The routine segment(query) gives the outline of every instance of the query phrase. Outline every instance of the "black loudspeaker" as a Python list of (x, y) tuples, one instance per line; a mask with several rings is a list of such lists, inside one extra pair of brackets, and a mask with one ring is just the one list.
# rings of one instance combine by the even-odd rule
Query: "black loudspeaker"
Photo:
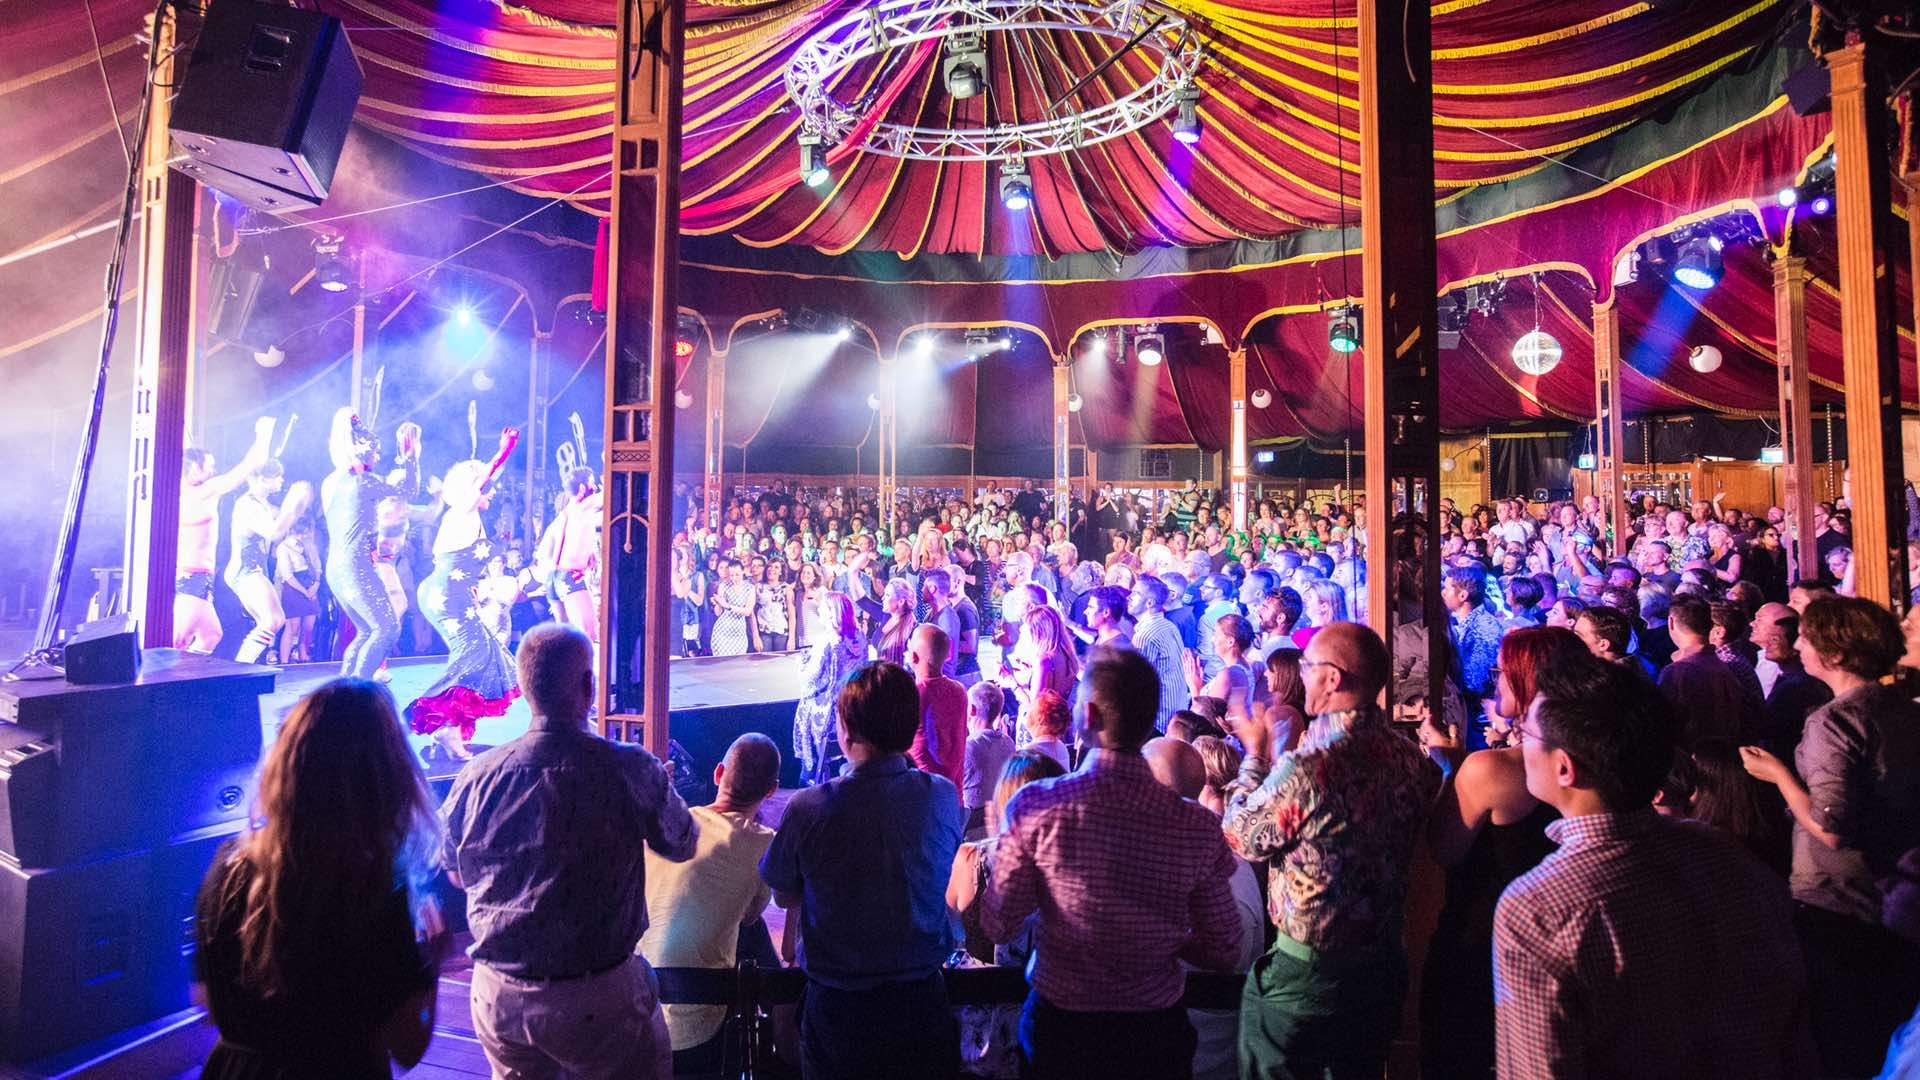
[(139, 673), (141, 649), (134, 617), (129, 614), (100, 619), (80, 626), (67, 640), (64, 647), (64, 663), (69, 684), (92, 685), (133, 682)]
[(1826, 112), (1830, 107), (1830, 79), (1828, 71), (1821, 62), (1815, 60), (1791, 73), (1783, 80), (1781, 89), (1786, 95), (1796, 115), (1808, 116)]
[(174, 105), (170, 132), (188, 159), (180, 167), (203, 184), (225, 192), (257, 208), (275, 212), (321, 205), (329, 192), (364, 78), (339, 19), (293, 8), (238, 0), (219, 0), (213, 3), (193, 52), (182, 89)]

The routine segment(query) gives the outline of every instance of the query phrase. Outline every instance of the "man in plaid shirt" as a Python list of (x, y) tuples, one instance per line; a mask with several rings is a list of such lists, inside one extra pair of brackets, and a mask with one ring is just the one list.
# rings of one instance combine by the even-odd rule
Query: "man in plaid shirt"
[(1560, 848), (1508, 887), (1497, 908), (1494, 927), (1497, 1072), (1503, 1078), (1632, 1076), (1760, 1079), (1813, 1074), (1804, 968), (1791, 926), (1791, 907), (1784, 883), (1730, 839), (1703, 826), (1658, 817), (1649, 804), (1672, 763), (1679, 727), (1659, 692), (1625, 668), (1584, 662), (1541, 672), (1539, 694), (1519, 727), (1528, 791), (1563, 815), (1546, 830)]

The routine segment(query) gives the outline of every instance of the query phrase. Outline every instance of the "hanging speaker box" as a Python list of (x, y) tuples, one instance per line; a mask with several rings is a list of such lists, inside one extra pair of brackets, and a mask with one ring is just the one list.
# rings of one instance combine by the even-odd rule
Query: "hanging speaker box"
[[(363, 83), (363, 75), (339, 19), (308, 11), (238, 0), (213, 2), (191, 57), (183, 86), (175, 103), (170, 131), (187, 163), (202, 166), (188, 173), (208, 186), (242, 196), (249, 204), (272, 210), (319, 205), (328, 195)], [(277, 190), (280, 195), (262, 194), (261, 187)]]

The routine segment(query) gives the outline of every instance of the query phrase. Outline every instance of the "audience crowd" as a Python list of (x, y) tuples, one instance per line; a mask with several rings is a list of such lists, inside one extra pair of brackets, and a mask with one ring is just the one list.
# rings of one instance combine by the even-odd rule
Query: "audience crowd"
[[(520, 643), (519, 676), (535, 715), (527, 734), (468, 763), (434, 821), (397, 731), (383, 690), (337, 682), (301, 703), (267, 758), (260, 826), (223, 852), (201, 898), (199, 967), (222, 1036), (209, 1076), (277, 1062), (292, 1075), (358, 1075), (417, 1060), (432, 1021), (416, 1007), (445, 939), (422, 884), (438, 867), (467, 892), (475, 1029), (497, 1075), (719, 1076), (739, 1038), (765, 1038), (806, 1077), (1379, 1077), (1403, 1032), (1418, 1030), (1421, 1076), (1920, 1077), (1920, 621), (1853, 597), (1845, 506), (1815, 514), (1819, 560), (1789, 578), (1781, 512), (1637, 500), (1627, 536), (1611, 537), (1594, 502), (1537, 507), (1518, 500), (1393, 522), (1391, 647), (1358, 620), (1367, 577), (1363, 505), (1261, 503), (1245, 532), (1233, 530), (1211, 492), (1184, 490), (1157, 516), (1133, 497), (1103, 491), (1059, 525), (1036, 489), (907, 499), (911, 538), (890, 539), (867, 503), (774, 485), (677, 537), (674, 586), (687, 651), (715, 648), (710, 616), (742, 619), (721, 640), (808, 650), (793, 743), (807, 786), (778, 793), (782, 747), (744, 735), (714, 770), (715, 802), (689, 810), (655, 758), (591, 735), (592, 651), (576, 630), (540, 625)], [(748, 957), (805, 974), (797, 1015), (730, 1035), (724, 1007), (658, 1005), (650, 967), (728, 968)], [(1019, 1007), (954, 1007), (942, 971), (981, 965), (1023, 969), (1030, 991)], [(1238, 1010), (1184, 1009), (1186, 976), (1195, 969), (1239, 976)], [(364, 1005), (327, 1040), (302, 1005), (346, 990)], [(1420, 623), (1428, 545), (1438, 545), (1445, 634)], [(356, 774), (385, 777), (367, 814), (337, 816), (344, 784)], [(1438, 923), (1419, 924), (1421, 893), (1437, 893)]]

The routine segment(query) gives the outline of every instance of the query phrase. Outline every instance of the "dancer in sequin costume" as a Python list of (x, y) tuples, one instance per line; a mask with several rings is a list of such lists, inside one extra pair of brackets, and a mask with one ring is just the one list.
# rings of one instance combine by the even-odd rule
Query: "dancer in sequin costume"
[(441, 677), (407, 708), (406, 715), (414, 734), (432, 734), (437, 748), (458, 761), (472, 757), (466, 746), (480, 717), (503, 715), (519, 693), (513, 662), (485, 619), (478, 591), (493, 551), (481, 517), (490, 497), (489, 486), (517, 442), (518, 432), (510, 428), (503, 431), (498, 452), (489, 463), (471, 459), (454, 465), (443, 479), (441, 495), (447, 505), (434, 540), (434, 571), (418, 588), (419, 606), (439, 631), (449, 647), (448, 664)]
[(373, 561), (378, 532), (376, 508), (382, 498), (412, 496), (419, 486), (418, 461), (420, 430), (417, 424), (402, 424), (396, 433), (398, 475), (395, 483), (373, 472), (378, 462), (378, 441), (349, 407), (336, 412), (330, 433), (329, 452), (335, 471), (322, 482), (321, 501), (330, 539), (325, 569), (327, 583), (356, 632), (342, 659), (342, 675), (353, 678), (370, 679), (397, 640), (400, 624)]
[(255, 624), (236, 653), (236, 661), (253, 664), (270, 648), (286, 620), (278, 588), (274, 585), (275, 549), (312, 502), (312, 486), (303, 481), (294, 484), (278, 509), (270, 500), (281, 488), (285, 472), (279, 460), (268, 460), (248, 477), (248, 490), (236, 503), (231, 520), (231, 554), (224, 578)]

